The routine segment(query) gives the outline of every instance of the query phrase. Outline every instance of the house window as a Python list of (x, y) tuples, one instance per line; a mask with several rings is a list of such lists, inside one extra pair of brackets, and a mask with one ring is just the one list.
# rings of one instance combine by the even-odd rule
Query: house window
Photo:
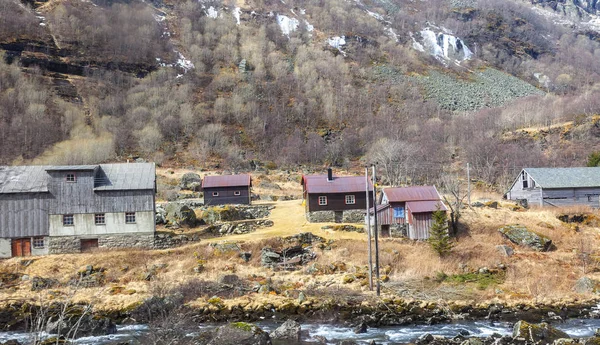
[(346, 195), (345, 198), (345, 203), (348, 204), (355, 204), (355, 195)]
[(404, 208), (402, 207), (394, 207), (393, 210), (393, 214), (394, 218), (405, 218), (404, 212)]
[(327, 196), (320, 196), (319, 195), (318, 200), (319, 205), (327, 205)]
[(241, 192), (239, 191), (234, 191), (234, 195), (236, 196), (240, 196), (241, 194)]
[(40, 249), (44, 248), (44, 238), (42, 237), (35, 237), (37, 238), (33, 238), (33, 248)]
[(219, 193), (217, 192), (212, 192), (212, 196), (215, 197), (219, 196)]
[(527, 173), (524, 171), (522, 171), (522, 175), (521, 173), (523, 187), (524, 189), (528, 188), (528, 182)]
[(67, 173), (66, 176), (66, 182), (76, 182), (76, 175), (73, 173)]
[(95, 214), (95, 225), (104, 225), (106, 224), (105, 219), (105, 214), (103, 213), (101, 214)]
[(125, 213), (125, 220), (127, 224), (132, 224), (136, 223), (136, 216), (135, 212), (129, 212)]
[(67, 215), (63, 215), (63, 226), (74, 226), (74, 216), (71, 214)]

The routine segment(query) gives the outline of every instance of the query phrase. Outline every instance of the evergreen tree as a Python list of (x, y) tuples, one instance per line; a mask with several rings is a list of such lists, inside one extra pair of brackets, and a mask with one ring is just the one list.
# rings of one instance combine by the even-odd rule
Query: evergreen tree
[(430, 236), (428, 240), (433, 250), (441, 257), (442, 257), (450, 253), (454, 245), (451, 241), (448, 231), (447, 217), (446, 212), (442, 210), (438, 208), (433, 214), (433, 223), (430, 229)]

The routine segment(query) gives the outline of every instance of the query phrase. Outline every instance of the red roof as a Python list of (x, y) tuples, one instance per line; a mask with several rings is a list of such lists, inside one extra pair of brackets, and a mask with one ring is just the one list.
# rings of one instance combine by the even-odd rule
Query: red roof
[(433, 201), (427, 200), (429, 201), (412, 201), (406, 203), (406, 207), (411, 210), (412, 213), (416, 213), (433, 212), (438, 210), (447, 211), (447, 209), (444, 204), (440, 201)]
[(228, 187), (251, 186), (251, 176), (248, 174), (244, 174), (240, 175), (225, 175), (209, 176), (205, 176), (202, 182), (202, 188)]
[(387, 188), (383, 189), (383, 192), (387, 197), (388, 202), (400, 202), (415, 201), (436, 200), (440, 200), (441, 198), (435, 187), (436, 186), (414, 186), (410, 187), (401, 187)]
[[(315, 193), (341, 193), (362, 192), (366, 192), (365, 176), (334, 176), (332, 181), (328, 181), (327, 175), (303, 175), (301, 184), (304, 185), (304, 189), (310, 194)], [(369, 191), (373, 191), (373, 186), (370, 180), (369, 183)]]

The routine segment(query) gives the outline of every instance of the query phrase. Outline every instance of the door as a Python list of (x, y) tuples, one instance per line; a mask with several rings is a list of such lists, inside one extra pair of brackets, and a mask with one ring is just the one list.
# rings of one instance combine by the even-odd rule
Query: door
[(31, 239), (29, 238), (25, 238), (21, 239), (13, 239), (12, 242), (12, 256), (15, 257), (31, 256)]
[(81, 252), (88, 252), (98, 248), (98, 239), (81, 239), (80, 242), (80, 248)]

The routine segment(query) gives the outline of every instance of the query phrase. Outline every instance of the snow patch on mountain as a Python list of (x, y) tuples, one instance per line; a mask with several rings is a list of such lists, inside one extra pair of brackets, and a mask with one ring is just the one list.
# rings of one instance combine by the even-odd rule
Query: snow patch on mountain
[(237, 25), (241, 24), (240, 23), (241, 9), (239, 7), (235, 7), (232, 14), (236, 20)]
[(472, 59), (473, 54), (464, 41), (454, 35), (448, 30), (444, 28), (435, 30), (429, 27), (428, 27), (420, 31), (420, 40), (416, 38), (412, 33), (410, 35), (413, 41), (413, 48), (420, 51), (425, 52), (433, 56), (444, 64), (451, 62), (458, 64), (463, 61)]
[(218, 11), (212, 6), (209, 7), (209, 8), (204, 11), (207, 16), (211, 18), (216, 19), (218, 16)]
[(299, 25), (299, 21), (297, 19), (288, 17), (284, 15), (280, 15), (278, 14), (276, 18), (281, 30), (284, 35), (289, 37), (290, 33), (296, 31)]
[(327, 40), (328, 45), (336, 49), (346, 57), (346, 53), (342, 50), (342, 47), (346, 45), (346, 43), (345, 36), (335, 36), (337, 37), (332, 37)]

